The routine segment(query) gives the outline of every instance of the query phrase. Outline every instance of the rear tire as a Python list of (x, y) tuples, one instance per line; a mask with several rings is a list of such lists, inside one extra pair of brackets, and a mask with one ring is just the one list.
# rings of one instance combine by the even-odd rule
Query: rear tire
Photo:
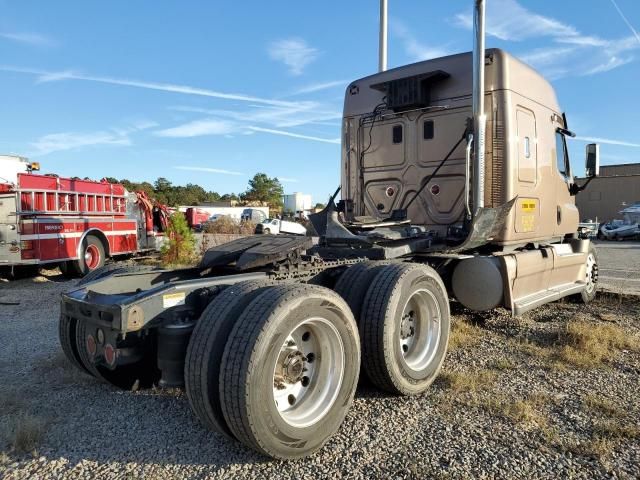
[(387, 261), (382, 261), (376, 262), (370, 261), (357, 264), (348, 268), (340, 277), (336, 283), (334, 290), (347, 302), (358, 324), (360, 324), (360, 318), (363, 302), (368, 288), (372, 281), (383, 266), (391, 263)]
[(186, 392), (192, 411), (205, 426), (230, 438), (234, 438), (223, 416), (220, 395), (220, 368), (226, 342), (236, 321), (247, 305), (269, 285), (266, 281), (246, 281), (229, 286), (212, 300), (203, 312), (192, 333), (186, 353), (184, 375)]
[(238, 440), (261, 453), (275, 458), (288, 459), (304, 457), (321, 448), (342, 423), (351, 404), (357, 383), (360, 361), (360, 349), (356, 323), (346, 303), (334, 292), (323, 287), (312, 285), (291, 284), (271, 287), (255, 298), (238, 318), (226, 344), (222, 361), (220, 391), (224, 416), (230, 429)]
[(59, 321), (59, 339), (63, 352), (72, 365), (78, 369), (93, 376), (90, 370), (85, 367), (80, 357), (77, 347), (77, 338), (76, 327), (77, 321), (75, 318), (69, 317), (63, 314), (60, 314)]
[(447, 292), (441, 279), (435, 270), (425, 265), (404, 263), (387, 265), (378, 272), (366, 294), (362, 309), (361, 322), (363, 369), (372, 383), (381, 389), (397, 394), (412, 395), (423, 393), (439, 373), (446, 354), (450, 328), (450, 313)]

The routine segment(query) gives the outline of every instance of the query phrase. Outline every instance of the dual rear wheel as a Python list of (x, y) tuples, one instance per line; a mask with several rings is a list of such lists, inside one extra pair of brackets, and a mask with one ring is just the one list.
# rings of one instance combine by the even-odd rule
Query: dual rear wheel
[(305, 456), (320, 448), (342, 423), (354, 396), (360, 364), (360, 345), (356, 323), (348, 306), (340, 296), (324, 287), (300, 284), (271, 285), (257, 282), (241, 282), (226, 289), (207, 307), (194, 331), (189, 344), (185, 366), (185, 385), (191, 407), (200, 420), (211, 429), (239, 440), (246, 445), (268, 456), (287, 459)]
[(358, 323), (362, 347), (362, 371), (375, 386), (391, 393), (405, 395), (414, 395), (425, 391), (438, 375), (446, 354), (450, 329), (450, 313), (447, 291), (438, 273), (429, 266), (410, 263), (391, 263), (383, 264), (373, 262), (360, 264), (350, 268), (336, 284), (336, 291), (346, 299), (355, 315)]
[(352, 401), (361, 368), (373, 383), (380, 388), (397, 394), (412, 395), (424, 391), (436, 377), (443, 362), (449, 336), (449, 307), (445, 288), (437, 273), (431, 268), (416, 264), (370, 262), (357, 265), (347, 270), (336, 286), (336, 292), (315, 285), (301, 284), (272, 284), (254, 281), (242, 282), (228, 287), (211, 302), (203, 313), (190, 339), (185, 362), (185, 387), (192, 410), (205, 426), (271, 457), (288, 459), (306, 456), (320, 448), (340, 426)]

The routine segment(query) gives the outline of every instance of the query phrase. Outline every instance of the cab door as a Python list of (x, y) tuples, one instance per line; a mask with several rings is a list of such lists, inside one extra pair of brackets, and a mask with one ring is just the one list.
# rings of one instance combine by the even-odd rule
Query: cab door
[(554, 228), (554, 236), (563, 236), (577, 231), (579, 220), (579, 215), (578, 210), (575, 204), (575, 199), (570, 193), (570, 186), (573, 180), (572, 177), (565, 136), (561, 131), (556, 131), (555, 137), (556, 141), (556, 178), (557, 186), (555, 194), (556, 198), (556, 220)]

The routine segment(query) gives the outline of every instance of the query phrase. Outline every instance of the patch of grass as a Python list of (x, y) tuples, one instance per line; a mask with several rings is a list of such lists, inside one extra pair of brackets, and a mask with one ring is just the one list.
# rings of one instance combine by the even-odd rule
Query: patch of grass
[(515, 424), (519, 424), (546, 429), (548, 425), (547, 417), (541, 412), (542, 408), (549, 402), (549, 396), (538, 394), (533, 394), (527, 397), (515, 399), (500, 395), (495, 395), (487, 401), (485, 406), (492, 412), (510, 420)]
[(491, 362), (490, 366), (492, 369), (501, 371), (510, 370), (516, 368), (516, 364), (512, 360), (507, 357), (500, 357)]
[(482, 329), (463, 320), (459, 320), (453, 323), (451, 330), (448, 347), (451, 350), (470, 347), (478, 343), (483, 334)]
[(511, 339), (511, 343), (520, 351), (530, 356), (535, 358), (546, 359), (550, 357), (553, 352), (548, 348), (543, 347), (538, 344), (533, 342), (527, 338), (517, 338), (512, 340)]
[(22, 452), (28, 452), (33, 450), (40, 442), (45, 432), (46, 426), (46, 422), (39, 417), (24, 412), (11, 416), (8, 420), (4, 433), (5, 440), (15, 451)]
[(608, 399), (597, 395), (590, 394), (583, 397), (582, 402), (587, 409), (596, 413), (605, 415), (609, 417), (621, 418), (625, 416), (625, 411)]
[(11, 462), (11, 458), (6, 452), (2, 451), (1, 453), (0, 451), (0, 466), (3, 466), (8, 464)]
[(474, 393), (489, 387), (494, 383), (496, 376), (494, 372), (487, 370), (477, 370), (473, 371), (453, 372), (447, 372), (440, 375), (440, 381), (443, 386), (454, 394)]
[(636, 336), (627, 332), (619, 326), (611, 324), (603, 325), (581, 321), (573, 321), (566, 324), (566, 329), (558, 334), (558, 358), (567, 363), (584, 368), (593, 368), (613, 359), (619, 351), (625, 349), (635, 351), (640, 351), (640, 342)]
[(594, 431), (598, 436), (614, 440), (623, 439), (634, 440), (640, 438), (640, 427), (637, 425), (630, 422), (627, 422), (621, 419), (611, 419), (613, 420), (596, 421), (594, 427)]
[(606, 464), (608, 458), (612, 452), (614, 447), (614, 443), (610, 439), (596, 436), (595, 436), (588, 440), (580, 442), (574, 441), (564, 442), (561, 447), (565, 450), (577, 455), (589, 457), (597, 459), (602, 465)]

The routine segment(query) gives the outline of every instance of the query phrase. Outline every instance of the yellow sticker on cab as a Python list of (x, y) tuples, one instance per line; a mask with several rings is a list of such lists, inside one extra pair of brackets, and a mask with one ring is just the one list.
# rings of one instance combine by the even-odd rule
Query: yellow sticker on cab
[(170, 308), (179, 305), (185, 304), (185, 300), (186, 296), (185, 292), (177, 292), (173, 293), (163, 294), (163, 308)]
[(521, 204), (521, 208), (523, 212), (535, 212), (537, 204), (536, 200), (530, 199), (524, 199)]

